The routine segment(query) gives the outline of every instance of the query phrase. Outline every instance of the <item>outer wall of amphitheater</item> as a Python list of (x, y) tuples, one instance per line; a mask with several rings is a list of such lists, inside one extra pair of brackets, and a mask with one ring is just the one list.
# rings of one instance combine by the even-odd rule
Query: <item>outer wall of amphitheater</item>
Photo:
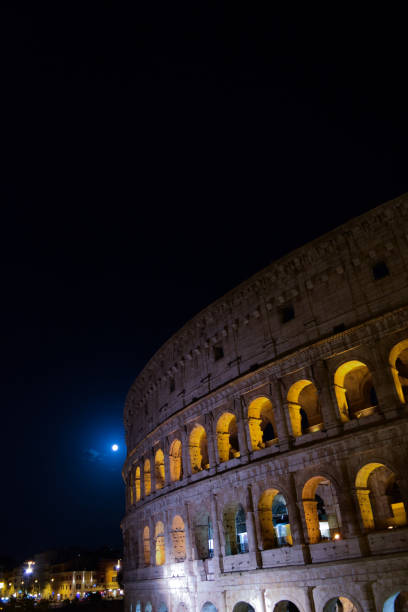
[(129, 391), (124, 413), (128, 452), (122, 475), (126, 484), (126, 514), (122, 522), (125, 551), (125, 611), (280, 612), (383, 611), (408, 610), (408, 448), (408, 195), (404, 195), (351, 221), (267, 267), (194, 317), (153, 356)]

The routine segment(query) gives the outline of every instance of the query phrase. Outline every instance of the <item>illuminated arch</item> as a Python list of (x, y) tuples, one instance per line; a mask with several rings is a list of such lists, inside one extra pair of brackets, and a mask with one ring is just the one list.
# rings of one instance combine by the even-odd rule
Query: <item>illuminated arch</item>
[(374, 413), (377, 405), (377, 399), (373, 383), (371, 374), (366, 364), (356, 360), (351, 360), (341, 365), (336, 371), (334, 377), (335, 392), (341, 420), (345, 422), (353, 418), (360, 418)]
[(164, 454), (161, 449), (158, 449), (155, 455), (155, 486), (156, 490), (162, 489), (165, 484), (165, 475)]
[(396, 475), (387, 467), (383, 463), (372, 462), (363, 466), (357, 474), (355, 484), (362, 522), (365, 529), (370, 530), (378, 528), (382, 528), (402, 526), (407, 524), (406, 510), (396, 481)]
[(148, 566), (150, 565), (150, 531), (148, 526), (145, 526), (143, 532), (143, 540), (144, 562), (147, 567)]
[(349, 598), (349, 596), (338, 596), (340, 597), (335, 597), (329, 600), (325, 605), (322, 612), (360, 612), (362, 608), (357, 607), (356, 603)]
[(311, 478), (305, 483), (302, 493), (302, 500), (309, 541), (311, 545), (325, 539), (336, 539), (340, 536), (341, 518), (337, 496), (334, 486), (326, 477), (319, 475)]
[(176, 481), (181, 480), (182, 476), (182, 444), (180, 440), (176, 439), (172, 442), (169, 453), (170, 465), (170, 478), (172, 482)]
[(286, 501), (282, 494), (276, 489), (271, 488), (264, 491), (261, 496), (258, 503), (258, 513), (264, 550), (280, 546), (293, 545), (288, 514), (287, 510)]
[(408, 397), (408, 339), (405, 339), (393, 347), (389, 356), (389, 363), (393, 377), (396, 390), (401, 403), (407, 403)]
[(216, 429), (217, 437), (217, 443), (219, 458), (221, 463), (240, 456), (238, 439), (237, 422), (236, 417), (233, 413), (225, 412), (218, 420)]
[(225, 555), (233, 555), (247, 553), (248, 551), (248, 543), (245, 512), (241, 504), (235, 502), (227, 505), (223, 511), (223, 526), (225, 545)]
[(155, 543), (156, 565), (159, 566), (165, 564), (165, 552), (164, 529), (164, 525), (162, 521), (157, 521), (155, 528)]
[(141, 471), (139, 465), (136, 469), (135, 474), (135, 486), (136, 498), (136, 502), (140, 501), (141, 495)]
[(289, 413), (291, 422), (293, 435), (297, 437), (310, 432), (319, 431), (322, 427), (322, 418), (319, 405), (317, 389), (313, 383), (309, 380), (299, 380), (290, 387), (287, 397)]
[(150, 464), (150, 460), (146, 459), (144, 463), (144, 491), (146, 496), (150, 495), (151, 491), (151, 479)]
[(254, 451), (271, 445), (278, 442), (275, 418), (272, 403), (267, 397), (260, 397), (253, 400), (248, 407), (248, 423), (252, 448)]
[(172, 525), (171, 537), (172, 541), (172, 556), (175, 562), (183, 562), (186, 558), (186, 550), (185, 531), (185, 527), (183, 519), (178, 515), (173, 518)]
[(209, 463), (206, 431), (202, 425), (196, 425), (191, 432), (189, 440), (189, 444), (191, 467), (193, 473), (209, 468)]

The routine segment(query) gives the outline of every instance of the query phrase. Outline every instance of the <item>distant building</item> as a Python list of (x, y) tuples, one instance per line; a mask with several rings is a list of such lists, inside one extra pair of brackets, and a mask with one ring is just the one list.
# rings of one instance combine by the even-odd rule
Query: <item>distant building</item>
[(118, 575), (121, 570), (122, 563), (119, 552), (113, 552), (110, 558), (106, 556), (107, 551), (103, 550), (102, 554), (85, 552), (59, 551), (49, 551), (34, 556), (33, 561), (27, 562), (6, 572), (4, 576), (4, 592), (3, 596), (20, 598), (26, 595), (33, 597), (56, 601), (70, 600), (85, 597), (87, 593), (99, 593), (106, 598), (123, 596), (118, 580)]
[[(124, 413), (128, 454), (122, 473), (127, 487), (127, 509), (122, 524), (124, 539), (125, 612), (386, 612), (408, 610), (408, 195), (404, 195), (348, 222), (270, 265), (199, 313), (157, 351), (131, 386)], [(277, 219), (269, 235), (284, 231)], [(237, 241), (237, 248), (245, 249), (245, 235)]]

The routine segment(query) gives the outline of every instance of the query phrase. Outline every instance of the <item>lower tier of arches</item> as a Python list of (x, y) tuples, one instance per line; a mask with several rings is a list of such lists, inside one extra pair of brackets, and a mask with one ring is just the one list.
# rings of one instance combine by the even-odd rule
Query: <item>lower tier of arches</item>
[(408, 609), (408, 553), (396, 555), (389, 555), (374, 559), (362, 559), (340, 563), (308, 565), (302, 568), (290, 567), (213, 575), (211, 580), (204, 580), (193, 565), (188, 575), (182, 576), (175, 574), (167, 579), (138, 581), (132, 580), (132, 572), (125, 572), (125, 612), (402, 612)]

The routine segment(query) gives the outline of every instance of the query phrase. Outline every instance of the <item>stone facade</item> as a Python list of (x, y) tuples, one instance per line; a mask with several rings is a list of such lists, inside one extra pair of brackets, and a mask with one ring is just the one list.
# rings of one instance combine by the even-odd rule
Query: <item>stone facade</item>
[(408, 450), (408, 194), (355, 219), (267, 267), (194, 317), (153, 356), (130, 389), (124, 411), (128, 453), (123, 472), (127, 495), (126, 515), (122, 522), (125, 547), (125, 574), (126, 612), (159, 611), (281, 612), (285, 610), (305, 612), (404, 610), (408, 600), (408, 480), (407, 476)]

